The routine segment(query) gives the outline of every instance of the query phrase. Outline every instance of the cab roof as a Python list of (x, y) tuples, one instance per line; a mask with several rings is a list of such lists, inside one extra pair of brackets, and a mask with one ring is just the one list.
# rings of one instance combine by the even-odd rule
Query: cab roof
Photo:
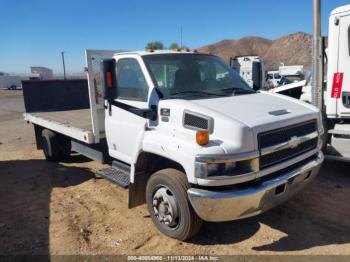
[(203, 54), (205, 53), (196, 52), (192, 50), (188, 51), (183, 50), (179, 51), (173, 50), (160, 50), (148, 51), (143, 50), (139, 51), (125, 51), (116, 53), (119, 55), (123, 54), (136, 54), (142, 56), (150, 55), (167, 54)]
[(347, 5), (341, 6), (334, 9), (331, 13), (331, 15), (334, 15), (346, 12), (349, 12), (350, 10), (350, 6), (349, 4)]

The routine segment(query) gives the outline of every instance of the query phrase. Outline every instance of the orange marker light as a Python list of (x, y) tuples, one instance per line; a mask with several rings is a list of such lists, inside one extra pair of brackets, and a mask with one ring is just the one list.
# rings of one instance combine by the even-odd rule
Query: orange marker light
[(198, 131), (196, 134), (196, 141), (198, 145), (205, 145), (209, 143), (209, 132), (207, 131)]
[(106, 81), (107, 87), (112, 88), (113, 86), (112, 76), (111, 72), (106, 72)]

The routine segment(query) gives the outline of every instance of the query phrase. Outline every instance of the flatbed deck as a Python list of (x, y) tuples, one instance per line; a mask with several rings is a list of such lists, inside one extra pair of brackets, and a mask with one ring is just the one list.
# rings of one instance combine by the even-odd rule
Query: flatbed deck
[(29, 122), (57, 132), (65, 135), (72, 138), (86, 143), (91, 144), (95, 143), (92, 127), (91, 114), (90, 109), (78, 109), (80, 110), (57, 111), (46, 112), (24, 113), (24, 119)]

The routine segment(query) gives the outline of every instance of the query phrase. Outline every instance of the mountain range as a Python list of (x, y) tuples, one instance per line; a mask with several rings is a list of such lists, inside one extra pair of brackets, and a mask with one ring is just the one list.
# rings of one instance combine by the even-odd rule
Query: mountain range
[(213, 44), (208, 45), (198, 48), (198, 51), (218, 55), (228, 62), (231, 57), (239, 55), (259, 55), (265, 63), (267, 70), (278, 69), (282, 62), (285, 65), (303, 65), (307, 68), (311, 67), (312, 53), (312, 35), (301, 32), (291, 34), (287, 35), (274, 40), (253, 36), (244, 37), (238, 40), (229, 39), (223, 40)]

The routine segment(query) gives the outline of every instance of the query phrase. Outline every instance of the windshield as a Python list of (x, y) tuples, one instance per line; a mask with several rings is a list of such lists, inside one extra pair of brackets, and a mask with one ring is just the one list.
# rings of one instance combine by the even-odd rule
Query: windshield
[(144, 56), (143, 58), (157, 87), (162, 94), (164, 98), (185, 98), (201, 97), (230, 96), (236, 94), (247, 94), (255, 92), (242, 80), (240, 76), (219, 58), (211, 55), (193, 54), (155, 54)]

